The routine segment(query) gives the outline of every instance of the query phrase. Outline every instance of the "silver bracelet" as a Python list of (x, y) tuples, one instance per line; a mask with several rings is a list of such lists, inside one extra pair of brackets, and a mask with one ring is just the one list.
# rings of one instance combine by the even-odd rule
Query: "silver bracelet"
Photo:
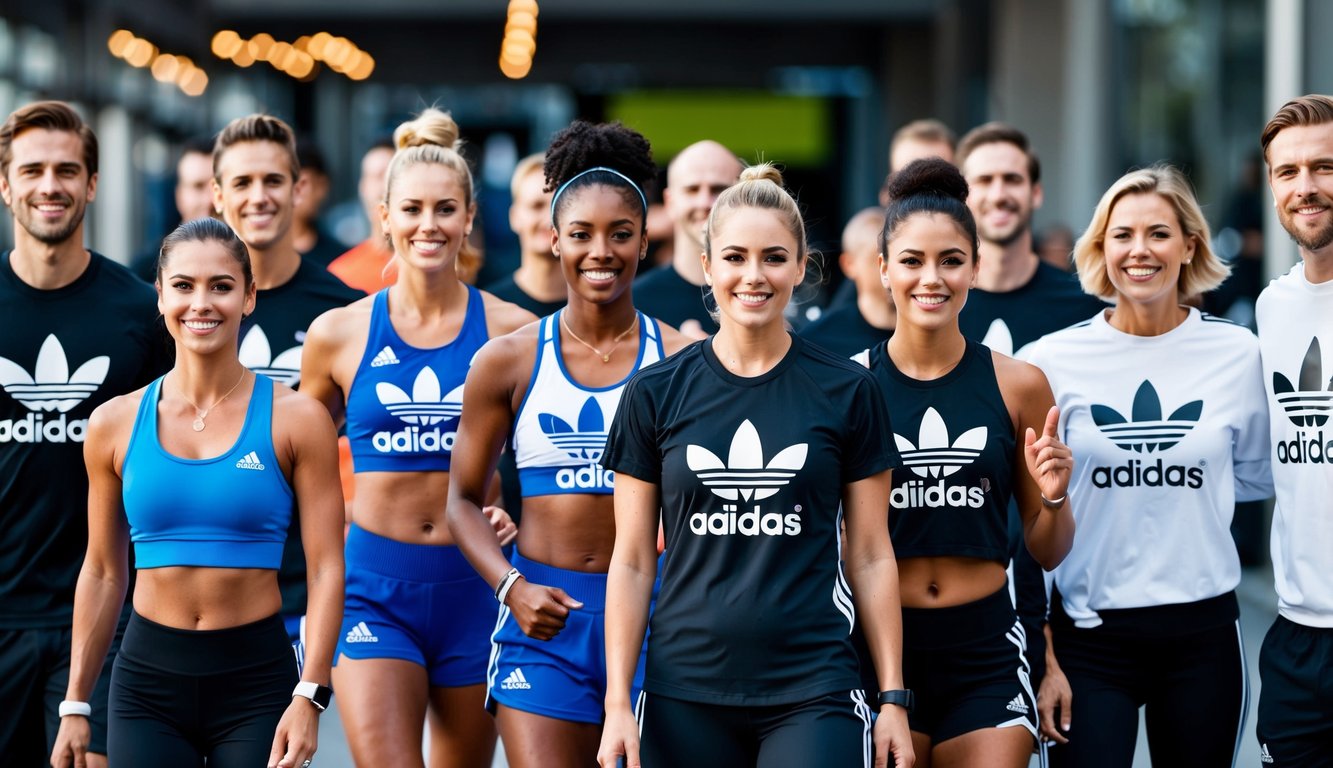
[(1043, 504), (1049, 508), (1054, 509), (1060, 508), (1068, 498), (1068, 493), (1058, 499), (1053, 500), (1045, 497), (1044, 494), (1039, 494)]
[(511, 568), (504, 576), (497, 587), (495, 593), (495, 597), (498, 603), (504, 604), (508, 593), (517, 581), (522, 575), (517, 568)]
[(58, 707), (58, 715), (62, 718), (66, 716), (75, 715), (85, 717), (90, 717), (92, 713), (92, 708), (88, 702), (66, 700), (61, 702)]

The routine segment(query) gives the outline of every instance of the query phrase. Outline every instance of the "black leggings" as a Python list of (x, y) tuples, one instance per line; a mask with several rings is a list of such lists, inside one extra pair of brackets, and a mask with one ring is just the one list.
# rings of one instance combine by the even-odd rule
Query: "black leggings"
[[(1140, 708), (1144, 706), (1149, 750), (1153, 766), (1227, 768), (1234, 765), (1249, 702), (1249, 689), (1238, 619), (1219, 625), (1215, 618), (1234, 616), (1235, 596), (1230, 594), (1192, 604), (1101, 612), (1121, 614), (1100, 627), (1089, 629), (1075, 628), (1061, 609), (1053, 607), (1052, 626), (1055, 655), (1072, 689), (1072, 718), (1068, 744), (1049, 746), (1050, 764), (1056, 768), (1128, 768), (1133, 764)], [(1186, 633), (1162, 634), (1163, 626), (1190, 614), (1215, 619), (1201, 625), (1213, 627)], [(1126, 623), (1138, 624), (1138, 632), (1126, 632)]]
[(691, 768), (807, 768), (812, 765), (833, 768), (868, 768), (872, 765), (871, 711), (861, 690), (833, 694), (794, 704), (773, 706), (730, 706), (703, 704), (643, 693), (636, 714), (641, 724), (641, 757), (643, 768), (671, 768), (682, 765)]
[(206, 759), (208, 768), (248, 768), (266, 765), (278, 722), (290, 702), (292, 689), (298, 681), (295, 659), (281, 618), (277, 615), (251, 624), (219, 630), (195, 631), (171, 628), (147, 620), (133, 613), (112, 673), (109, 709), (108, 759), (110, 768), (203, 766)]

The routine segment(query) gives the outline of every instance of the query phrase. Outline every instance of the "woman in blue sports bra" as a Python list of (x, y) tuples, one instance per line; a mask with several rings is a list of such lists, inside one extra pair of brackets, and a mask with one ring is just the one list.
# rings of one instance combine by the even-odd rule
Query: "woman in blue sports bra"
[[(343, 623), (334, 660), (339, 709), (356, 763), (367, 766), (420, 766), (423, 722), (430, 722), (431, 765), (489, 767), (495, 744), (494, 724), (483, 709), (485, 672), (496, 611), (490, 589), (468, 565), (455, 546), (443, 515), (465, 376), (476, 352), (488, 338), (509, 332), (535, 318), (529, 313), (461, 282), (455, 267), (465, 253), (476, 209), (468, 164), (456, 150), (459, 129), (448, 114), (431, 108), (395, 131), (397, 150), (387, 172), (381, 223), (395, 254), (399, 275), (396, 284), (360, 301), (322, 315), (308, 329), (301, 390), (323, 402), (338, 423), (345, 421), (354, 464), (356, 488), (346, 546), (348, 577)], [(492, 535), (513, 536), (513, 526), (502, 512), (494, 510)]]
[[(683, 347), (690, 340), (635, 310), (630, 287), (647, 247), (646, 206), (641, 186), (657, 172), (646, 139), (621, 125), (597, 125), (578, 121), (555, 136), (546, 154), (545, 172), (552, 199), (553, 253), (559, 258), (569, 289), (567, 307), (513, 334), (488, 343), (478, 355), (464, 393), (468, 405), (458, 433), (459, 452), (450, 493), (449, 522), (460, 547), (501, 604), (488, 680), (488, 707), (495, 711), (508, 762), (514, 768), (594, 765), (600, 736), (605, 682), (602, 622), (606, 574), (615, 537), (612, 504), (613, 476), (597, 463), (625, 384), (637, 370)], [(506, 559), (482, 514), (500, 453), (506, 442), (515, 453), (525, 514), (512, 562)]]
[[(245, 369), (237, 357), (241, 318), (254, 308), (256, 291), (246, 247), (222, 221), (202, 219), (183, 224), (164, 240), (157, 271), (159, 307), (175, 343), (175, 367), (144, 389), (113, 399), (93, 412), (84, 449), (90, 481), (89, 544), (76, 591), (70, 676), (51, 764), (62, 767), (82, 757), (88, 742), (87, 699), (105, 658), (128, 586), (128, 545), (133, 542), (137, 572), (132, 615), (114, 664), (109, 702), (108, 755), (110, 766), (208, 765), (217, 768), (278, 764), (284, 768), (308, 766), (316, 748), (319, 712), (329, 703), (329, 669), (340, 618), (343, 575), (335, 430), (317, 402)], [(308, 572), (309, 596), (305, 666), (300, 673), (281, 619), (277, 572), (292, 511), (298, 503)]]

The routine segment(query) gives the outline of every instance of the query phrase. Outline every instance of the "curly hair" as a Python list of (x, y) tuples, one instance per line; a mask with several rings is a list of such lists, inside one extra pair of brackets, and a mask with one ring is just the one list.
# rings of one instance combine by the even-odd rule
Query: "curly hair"
[[(553, 202), (552, 223), (558, 222), (559, 214), (573, 193), (587, 186), (600, 185), (619, 189), (628, 207), (644, 209), (643, 187), (655, 178), (657, 171), (648, 140), (639, 133), (619, 123), (593, 123), (577, 120), (554, 136), (545, 154), (544, 167), (547, 191), (562, 190)], [(603, 171), (585, 172), (598, 167), (610, 168), (625, 177)], [(647, 231), (647, 211), (643, 210), (642, 228)]]

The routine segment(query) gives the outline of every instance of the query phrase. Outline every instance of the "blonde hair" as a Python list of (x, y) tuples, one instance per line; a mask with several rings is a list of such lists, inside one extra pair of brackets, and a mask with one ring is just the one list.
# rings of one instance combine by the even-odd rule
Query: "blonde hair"
[[(465, 207), (470, 210), (475, 208), (472, 174), (466, 161), (458, 151), (462, 144), (459, 127), (448, 112), (432, 107), (425, 110), (414, 119), (399, 126), (393, 135), (396, 151), (386, 171), (383, 203), (388, 206), (394, 181), (405, 169), (421, 164), (438, 164), (453, 170), (463, 188)], [(461, 279), (468, 281), (476, 275), (484, 261), (481, 253), (465, 238), (457, 258), (456, 269)]]
[(1195, 250), (1191, 261), (1182, 265), (1177, 288), (1179, 296), (1186, 297), (1208, 292), (1220, 285), (1231, 272), (1211, 248), (1209, 227), (1189, 182), (1179, 170), (1167, 164), (1159, 164), (1146, 168), (1129, 172), (1112, 184), (1099, 201), (1089, 226), (1075, 244), (1074, 260), (1080, 282), (1085, 292), (1106, 300), (1114, 300), (1117, 292), (1108, 275), (1105, 260), (1105, 235), (1112, 209), (1122, 197), (1137, 194), (1156, 194), (1171, 205), (1177, 216), (1185, 238), (1195, 240)]
[(512, 198), (517, 200), (522, 184), (531, 173), (544, 172), (545, 153), (536, 153), (527, 156), (518, 161), (511, 176), (510, 188)]
[(742, 170), (738, 181), (719, 195), (710, 212), (704, 231), (705, 252), (711, 260), (711, 236), (721, 218), (729, 211), (741, 208), (754, 208), (776, 211), (797, 242), (797, 258), (802, 261), (807, 257), (808, 249), (804, 224), (798, 205), (784, 187), (781, 172), (772, 163), (760, 163)]

